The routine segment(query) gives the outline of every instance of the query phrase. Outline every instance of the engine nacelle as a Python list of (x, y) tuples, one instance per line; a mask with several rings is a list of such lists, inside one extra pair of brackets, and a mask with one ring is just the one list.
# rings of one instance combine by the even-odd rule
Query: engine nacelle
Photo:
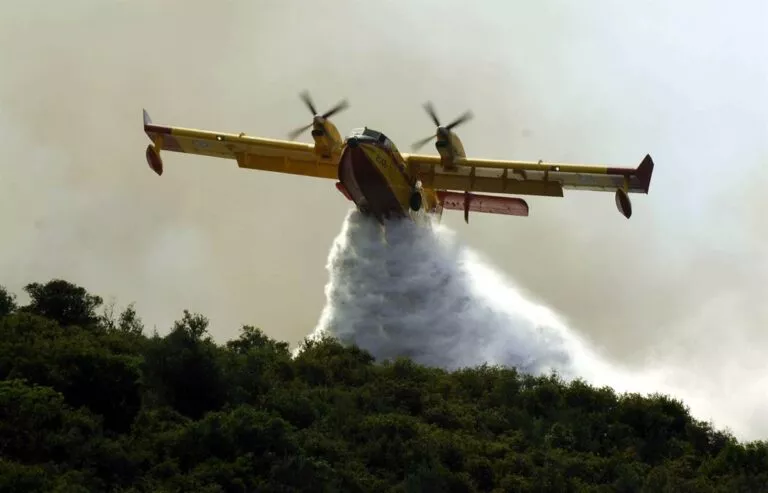
[(630, 218), (632, 214), (632, 207), (630, 199), (628, 193), (623, 189), (620, 188), (616, 190), (615, 197), (615, 202), (619, 212), (627, 218)]

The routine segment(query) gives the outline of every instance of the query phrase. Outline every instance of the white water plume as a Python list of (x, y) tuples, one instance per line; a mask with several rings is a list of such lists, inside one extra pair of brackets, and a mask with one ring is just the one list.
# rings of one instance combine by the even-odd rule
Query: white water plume
[(549, 309), (526, 299), (518, 289), (470, 250), (457, 242), (449, 229), (435, 223), (426, 228), (409, 221), (388, 222), (384, 227), (353, 209), (347, 216), (330, 252), (327, 267), (330, 277), (326, 290), (327, 301), (311, 339), (327, 334), (345, 343), (355, 343), (380, 360), (406, 355), (418, 363), (450, 370), (484, 364), (513, 366), (524, 372), (535, 374), (556, 372), (564, 379), (582, 378), (594, 385), (609, 385), (618, 392), (663, 393), (683, 400), (698, 420), (714, 420), (718, 426), (726, 425), (740, 438), (751, 436), (766, 426), (755, 409), (765, 408), (764, 403), (746, 399), (754, 393), (752, 387), (739, 390), (740, 399), (722, 401), (722, 386), (707, 384), (693, 372), (658, 362), (640, 372), (627, 370), (597, 355)]
[(390, 221), (382, 228), (379, 223), (353, 210), (348, 215), (329, 255), (328, 266), (330, 280), (326, 288), (327, 303), (312, 337), (329, 334), (346, 343), (355, 343), (381, 360), (405, 355), (422, 364), (452, 369), (486, 363), (517, 367), (522, 371), (539, 374), (554, 370), (564, 377), (574, 376), (573, 347), (577, 342), (549, 310), (530, 302), (482, 264), (474, 253), (457, 243), (448, 229), (433, 222), (426, 228), (411, 221)]

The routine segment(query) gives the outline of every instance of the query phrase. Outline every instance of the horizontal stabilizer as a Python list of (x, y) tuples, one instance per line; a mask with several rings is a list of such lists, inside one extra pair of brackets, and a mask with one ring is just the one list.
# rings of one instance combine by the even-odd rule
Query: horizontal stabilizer
[(441, 204), (444, 209), (457, 210), (463, 210), (465, 213), (465, 221), (468, 222), (468, 211), (498, 214), (521, 216), (529, 216), (529, 206), (525, 200), (518, 198), (484, 195), (475, 194), (467, 192), (463, 193), (444, 191), (437, 191), (438, 197)]

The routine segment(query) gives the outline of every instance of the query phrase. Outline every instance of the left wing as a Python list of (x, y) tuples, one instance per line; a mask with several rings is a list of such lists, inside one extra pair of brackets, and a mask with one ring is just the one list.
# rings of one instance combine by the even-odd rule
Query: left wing
[(579, 165), (560, 163), (513, 161), (466, 158), (455, 158), (453, 168), (442, 168), (440, 156), (405, 154), (404, 157), (412, 173), (420, 180), (425, 188), (452, 190), (551, 196), (563, 196), (563, 189), (610, 191), (622, 189), (629, 193), (648, 193), (652, 173), (654, 164), (650, 155), (646, 156), (637, 168), (628, 168), (593, 165)]
[(316, 153), (312, 144), (254, 137), (238, 134), (223, 133), (153, 124), (145, 109), (144, 114), (144, 131), (153, 143), (146, 148), (146, 158), (151, 168), (160, 176), (163, 171), (163, 164), (159, 154), (161, 150), (208, 156), (235, 160), (239, 167), (331, 179), (337, 179), (337, 160), (333, 157), (322, 157)]
[(421, 181), (423, 187), (439, 190), (471, 191), (497, 193), (562, 197), (564, 189), (603, 191), (616, 191), (616, 207), (627, 218), (631, 216), (631, 205), (628, 193), (648, 194), (654, 163), (650, 155), (646, 155), (638, 167), (632, 168), (556, 163), (496, 160), (456, 157), (451, 168), (443, 168), (440, 156), (403, 154), (412, 175)]

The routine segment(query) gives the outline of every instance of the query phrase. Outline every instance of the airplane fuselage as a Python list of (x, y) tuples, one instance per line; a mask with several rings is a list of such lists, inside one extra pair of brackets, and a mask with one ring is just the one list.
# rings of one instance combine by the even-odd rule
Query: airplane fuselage
[(392, 141), (380, 132), (367, 128), (355, 130), (344, 142), (338, 166), (339, 189), (364, 213), (370, 214), (379, 219), (406, 217), (422, 209), (433, 213), (437, 203), (434, 193), (421, 189), (409, 172), (404, 159)]

